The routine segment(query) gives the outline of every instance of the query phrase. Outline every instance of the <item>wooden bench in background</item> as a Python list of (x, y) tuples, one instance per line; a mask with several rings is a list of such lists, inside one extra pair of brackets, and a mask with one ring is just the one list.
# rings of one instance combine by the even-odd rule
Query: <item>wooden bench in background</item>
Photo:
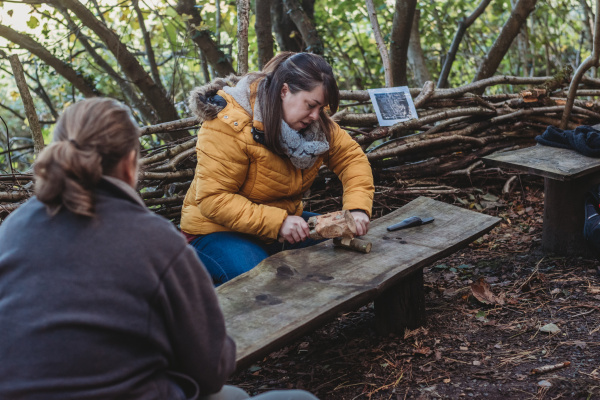
[[(239, 368), (279, 348), (289, 341), (309, 332), (332, 319), (340, 312), (353, 310), (374, 300), (377, 329), (381, 332), (403, 332), (405, 328), (415, 328), (425, 323), (425, 305), (423, 279), (423, 268), (463, 247), (490, 230), (500, 222), (498, 218), (461, 208), (424, 197), (420, 197), (390, 214), (373, 221), (368, 235), (364, 237), (374, 243), (369, 255), (333, 247), (331, 240), (309, 248), (282, 252), (268, 258), (252, 270), (220, 286), (217, 291), (226, 322), (228, 332), (237, 343), (237, 359)], [(435, 217), (434, 223), (388, 233), (386, 227), (410, 216)]]
[(544, 210), (542, 240), (542, 247), (545, 252), (567, 255), (593, 255), (583, 237), (584, 215), (584, 194), (592, 185), (600, 182), (600, 159), (587, 157), (573, 150), (538, 145), (530, 147), (501, 153), (496, 153), (483, 158), (484, 162), (488, 164), (544, 177)]

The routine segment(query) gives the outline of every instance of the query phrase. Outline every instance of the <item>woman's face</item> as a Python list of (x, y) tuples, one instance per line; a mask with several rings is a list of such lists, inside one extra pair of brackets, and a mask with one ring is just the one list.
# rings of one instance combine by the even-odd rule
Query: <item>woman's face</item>
[(305, 128), (319, 118), (320, 111), (326, 106), (325, 101), (324, 89), (321, 84), (317, 86), (311, 91), (300, 91), (294, 94), (290, 90), (288, 84), (284, 83), (281, 93), (283, 112), (283, 120), (293, 129), (299, 131)]

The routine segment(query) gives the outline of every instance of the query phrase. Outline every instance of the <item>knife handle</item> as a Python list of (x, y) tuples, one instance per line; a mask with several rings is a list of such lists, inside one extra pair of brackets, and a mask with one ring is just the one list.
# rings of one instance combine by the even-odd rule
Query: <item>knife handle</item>
[(394, 231), (400, 229), (421, 225), (422, 221), (420, 217), (415, 216), (407, 218), (400, 222), (387, 227), (388, 232), (389, 231)]

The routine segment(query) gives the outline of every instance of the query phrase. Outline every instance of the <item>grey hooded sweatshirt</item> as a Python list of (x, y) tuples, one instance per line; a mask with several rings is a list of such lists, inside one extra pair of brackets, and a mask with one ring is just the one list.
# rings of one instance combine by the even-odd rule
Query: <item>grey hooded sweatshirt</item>
[(151, 212), (118, 185), (103, 179), (96, 193), (96, 218), (79, 217), (63, 208), (53, 217), (49, 216), (44, 205), (34, 197), (8, 217), (0, 227), (0, 399), (173, 399), (194, 398), (219, 391), (235, 366), (235, 344), (226, 334), (224, 321), (211, 280), (195, 253), (171, 223)]

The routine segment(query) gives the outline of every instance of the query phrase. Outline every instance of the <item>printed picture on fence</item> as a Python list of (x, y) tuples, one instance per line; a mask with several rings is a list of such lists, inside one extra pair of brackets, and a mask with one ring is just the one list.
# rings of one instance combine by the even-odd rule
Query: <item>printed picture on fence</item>
[(368, 91), (377, 116), (378, 120), (380, 126), (390, 126), (394, 124), (412, 119), (418, 118), (416, 110), (408, 87), (402, 85), (402, 87), (370, 89)]

